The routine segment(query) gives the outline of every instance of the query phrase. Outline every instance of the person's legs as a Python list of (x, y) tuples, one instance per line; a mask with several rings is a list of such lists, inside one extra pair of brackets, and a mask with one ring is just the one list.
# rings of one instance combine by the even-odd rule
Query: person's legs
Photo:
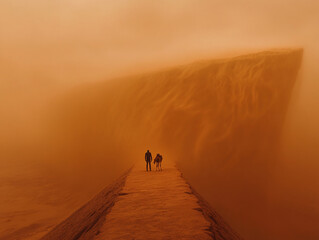
[(149, 168), (151, 172), (151, 161), (149, 161)]
[(148, 171), (148, 161), (146, 161), (146, 171)]

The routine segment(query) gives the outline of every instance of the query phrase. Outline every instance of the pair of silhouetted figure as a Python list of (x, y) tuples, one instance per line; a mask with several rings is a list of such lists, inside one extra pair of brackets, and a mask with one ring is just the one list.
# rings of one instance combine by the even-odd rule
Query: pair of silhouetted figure
[[(145, 154), (146, 167), (146, 171), (148, 171), (148, 167), (151, 172), (151, 169), (152, 155), (149, 150), (147, 150), (147, 152)], [(161, 166), (162, 160), (163, 159), (162, 155), (158, 154), (157, 154), (154, 160), (154, 164), (156, 164), (156, 170), (160, 170), (160, 171), (162, 170)]]

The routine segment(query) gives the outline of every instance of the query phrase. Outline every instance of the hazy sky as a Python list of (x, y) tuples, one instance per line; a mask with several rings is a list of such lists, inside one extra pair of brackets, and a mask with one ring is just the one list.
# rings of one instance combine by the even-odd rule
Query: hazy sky
[(38, 115), (29, 113), (36, 111), (33, 107), (45, 103), (44, 99), (54, 95), (68, 86), (130, 74), (193, 61), (204, 58), (213, 58), (224, 54), (256, 49), (296, 46), (305, 47), (304, 76), (300, 90), (300, 101), (296, 103), (298, 111), (319, 118), (319, 109), (313, 113), (314, 105), (319, 104), (317, 93), (319, 89), (317, 64), (319, 60), (319, 49), (318, 44), (319, 0), (195, 0), (163, 0), (159, 1), (143, 0), (53, 0), (0, 0), (0, 113), (8, 125), (20, 123), (18, 119), (26, 123), (25, 116), (32, 117)]
[(177, 62), (186, 62), (202, 58), (213, 57), (220, 52), (226, 52), (245, 48), (256, 48), (290, 46), (310, 46), (318, 36), (318, 31), (315, 23), (318, 22), (319, 2), (314, 0), (264, 0), (260, 1), (244, 0), (226, 0), (221, 1), (203, 0), (186, 0), (180, 1), (163, 0), (159, 1), (141, 0), (119, 0), (115, 1), (101, 0), (57, 0), (53, 1), (45, 0), (1, 0), (0, 5), (0, 58), (2, 74), (6, 73), (2, 79), (15, 79), (31, 81), (76, 82), (85, 80), (90, 81), (133, 72)]
[(227, 54), (270, 48), (295, 46), (304, 47), (305, 51), (301, 82), (296, 95), (299, 99), (295, 103), (292, 112), (293, 125), (304, 125), (301, 115), (314, 119), (313, 124), (307, 124), (309, 133), (314, 131), (319, 134), (319, 128), (315, 122), (319, 120), (318, 99), (319, 83), (319, 71), (316, 65), (319, 61), (319, 27), (319, 1), (315, 0), (185, 0), (168, 0), (155, 1), (145, 0), (119, 0), (115, 1), (101, 0), (0, 0), (0, 113), (10, 126), (21, 118), (26, 123), (24, 116), (35, 116), (34, 107), (45, 103), (44, 99), (53, 96), (62, 89), (78, 84), (146, 71), (162, 67), (191, 62), (203, 58), (212, 58)]

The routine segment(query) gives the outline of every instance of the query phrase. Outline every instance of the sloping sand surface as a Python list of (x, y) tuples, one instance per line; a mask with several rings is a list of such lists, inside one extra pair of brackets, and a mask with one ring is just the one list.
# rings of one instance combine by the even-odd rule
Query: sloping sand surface
[[(205, 240), (211, 239), (220, 240), (237, 240), (241, 239), (222, 219), (219, 215), (202, 202), (194, 195), (192, 190), (182, 177), (180, 172), (176, 168), (172, 162), (165, 162), (163, 171), (152, 171), (146, 172), (143, 164), (137, 164), (128, 175), (124, 186), (120, 192), (115, 188), (107, 194), (115, 197), (105, 197), (105, 191), (101, 193), (89, 203), (75, 213), (42, 239), (61, 239), (62, 236), (64, 240), (79, 239), (90, 239), (101, 240), (108, 239), (129, 240), (133, 239), (137, 240), (152, 239), (157, 240), (168, 239), (194, 240), (192, 239)], [(114, 201), (115, 205), (109, 210), (108, 206), (111, 206)], [(103, 211), (99, 210), (102, 207)]]
[(76, 211), (68, 218), (66, 220), (59, 224), (51, 231), (40, 239), (45, 240), (62, 240), (91, 239), (97, 234), (98, 230), (105, 219), (105, 217), (111, 210), (125, 182), (128, 173), (126, 173), (116, 181), (112, 184), (107, 187), (86, 204)]
[(204, 229), (209, 229), (209, 223), (197, 209), (200, 207), (196, 202), (197, 200), (194, 195), (186, 194), (190, 192), (188, 185), (182, 180), (179, 172), (171, 166), (160, 172), (145, 172), (144, 168), (134, 168), (132, 172), (128, 177), (120, 197), (100, 230), (102, 232), (95, 238), (99, 240), (110, 239), (202, 239), (211, 239)]
[[(118, 200), (111, 212), (106, 218), (104, 225), (100, 230), (101, 232), (95, 239), (99, 240), (110, 239), (134, 239), (138, 240), (149, 239), (168, 239), (190, 239), (213, 239), (227, 239), (241, 239), (220, 219), (206, 219), (203, 214), (203, 210), (199, 204), (199, 200), (192, 192), (189, 186), (181, 176), (181, 174), (170, 161), (169, 163), (165, 163), (164, 171), (154, 172), (146, 172), (142, 167), (135, 167), (130, 174)], [(211, 227), (213, 221), (217, 223)]]

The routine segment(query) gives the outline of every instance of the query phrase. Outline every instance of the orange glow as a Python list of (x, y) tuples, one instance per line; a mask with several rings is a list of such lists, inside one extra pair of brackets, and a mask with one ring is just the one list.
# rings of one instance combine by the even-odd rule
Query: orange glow
[[(0, 233), (0, 239), (38, 239), (52, 226), (60, 222), (118, 176), (143, 155), (146, 148), (157, 149), (178, 162), (187, 179), (234, 228), (247, 240), (319, 239), (319, 234), (319, 162), (319, 124), (319, 69), (317, 65), (319, 61), (319, 2), (314, 0), (213, 1), (209, 0), (159, 1), (135, 0), (103, 1), (73, 0), (1, 0), (0, 5)], [(286, 78), (296, 79), (288, 104), (280, 101), (280, 121), (259, 117), (264, 106), (252, 105), (256, 119), (252, 128), (249, 122), (236, 119), (245, 131), (245, 141), (236, 135), (229, 134), (231, 122), (224, 121), (231, 112), (209, 108), (213, 106), (223, 106), (219, 101), (240, 101), (225, 91), (216, 91), (215, 98), (209, 98), (201, 92), (206, 87), (197, 85), (199, 78), (192, 78), (205, 61), (193, 65), (180, 76), (167, 68), (205, 59), (230, 58), (267, 49), (296, 47), (304, 48), (300, 72), (297, 76), (298, 64), (285, 75), (271, 80), (279, 82)], [(251, 163), (249, 147), (256, 149), (258, 158), (264, 162), (259, 167)], [(210, 163), (221, 147), (225, 154), (218, 159), (232, 159), (225, 166), (220, 162)], [(219, 145), (212, 132), (217, 123), (215, 135), (228, 138), (229, 142)], [(233, 69), (228, 70), (239, 78), (247, 68)], [(242, 145), (242, 152), (232, 152), (229, 145)], [(267, 96), (271, 84), (257, 92)], [(227, 77), (227, 71), (219, 68), (215, 72)], [(169, 112), (169, 104), (175, 104), (179, 108)], [(289, 89), (280, 88), (282, 94), (290, 94)], [(181, 83), (173, 89), (171, 84), (173, 80)], [(159, 69), (164, 69), (161, 73), (150, 74)], [(264, 74), (256, 65), (257, 74)], [(159, 111), (153, 104), (163, 106)], [(193, 107), (193, 101), (201, 104)], [(265, 142), (259, 140), (265, 135)]]

